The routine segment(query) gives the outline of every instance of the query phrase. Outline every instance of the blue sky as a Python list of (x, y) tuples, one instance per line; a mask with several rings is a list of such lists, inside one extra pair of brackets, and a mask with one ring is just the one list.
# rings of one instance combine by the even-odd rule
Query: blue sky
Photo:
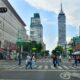
[[(20, 16), (26, 24), (26, 26), (27, 24), (26, 29), (29, 30), (30, 23), (30, 19), (33, 15), (34, 13), (38, 13), (40, 14), (41, 22), (43, 26), (43, 38), (45, 45), (46, 43), (46, 48), (51, 51), (53, 49), (54, 49), (57, 44), (58, 38), (58, 19), (57, 21), (58, 14), (60, 11), (60, 6), (61, 0), (55, 0), (57, 1), (53, 0), (9, 0), (9, 1), (16, 11)], [(80, 12), (79, 7), (80, 4), (77, 2), (80, 2), (79, 0), (64, 0), (63, 3), (63, 9), (66, 15), (66, 29), (67, 41), (70, 42), (68, 41), (72, 38), (70, 37), (77, 36), (78, 34), (78, 29), (80, 17), (79, 16)], [(77, 11), (78, 11), (78, 13), (74, 12)], [(73, 3), (70, 2), (73, 1)], [(29, 31), (28, 32), (29, 34)]]

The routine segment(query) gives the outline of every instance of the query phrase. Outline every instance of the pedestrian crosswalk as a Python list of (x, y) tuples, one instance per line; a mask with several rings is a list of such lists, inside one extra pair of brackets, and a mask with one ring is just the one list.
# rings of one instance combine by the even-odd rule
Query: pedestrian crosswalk
[(52, 63), (52, 60), (39, 60), (35, 62), (47, 63), (50, 62), (48, 63)]
[[(42, 64), (33, 66), (33, 69), (31, 70), (80, 70), (80, 66), (75, 67), (71, 66), (63, 65), (55, 67), (51, 64), (52, 65), (40, 65)], [(16, 71), (25, 71), (30, 70), (30, 68), (26, 69), (25, 65), (20, 65), (22, 66), (16, 65), (0, 65), (0, 69), (1, 67), (5, 69), (3, 70)]]

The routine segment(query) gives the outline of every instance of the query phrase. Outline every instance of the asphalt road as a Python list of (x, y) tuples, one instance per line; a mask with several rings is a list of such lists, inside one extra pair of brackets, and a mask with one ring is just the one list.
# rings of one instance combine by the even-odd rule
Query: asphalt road
[[(76, 77), (77, 76), (73, 76), (67, 75), (61, 76), (62, 73), (66, 73), (66, 71), (24, 71), (26, 72), (22, 71), (8, 71), (10, 72), (6, 71), (2, 71), (4, 72), (0, 72), (0, 79), (4, 79), (7, 80), (5, 79), (11, 80), (11, 79), (15, 80), (19, 79), (20, 80), (80, 80), (80, 77), (78, 77), (80, 74), (80, 73), (79, 71), (78, 73), (77, 71), (77, 75), (79, 73), (79, 75)], [(71, 73), (73, 73), (72, 71)], [(68, 73), (68, 72), (67, 71), (67, 73)], [(74, 71), (74, 73), (75, 73), (75, 72)]]
[(26, 71), (25, 66), (25, 61), (23, 61), (21, 66), (19, 66), (18, 67), (17, 62), (13, 61), (15, 62), (10, 61), (10, 62), (3, 61), (2, 64), (0, 61), (0, 80), (80, 80), (80, 65), (77, 67), (72, 67), (70, 62), (69, 64), (66, 59), (64, 62), (63, 60), (63, 62), (60, 67), (59, 65), (57, 68), (54, 68), (51, 60), (49, 59), (41, 59), (43, 60), (38, 60), (36, 66), (37, 64), (37, 68), (30, 70), (32, 69), (27, 69)]

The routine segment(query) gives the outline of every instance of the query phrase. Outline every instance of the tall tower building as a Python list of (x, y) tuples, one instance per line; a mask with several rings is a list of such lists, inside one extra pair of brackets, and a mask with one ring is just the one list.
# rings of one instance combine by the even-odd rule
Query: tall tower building
[(62, 4), (61, 2), (61, 8), (60, 12), (58, 16), (58, 45), (63, 46), (66, 44), (66, 17), (64, 11), (63, 13)]
[(30, 36), (32, 40), (33, 41), (37, 41), (35, 42), (42, 43), (43, 41), (43, 26), (42, 26), (39, 13), (34, 13), (34, 17), (31, 17), (30, 32)]

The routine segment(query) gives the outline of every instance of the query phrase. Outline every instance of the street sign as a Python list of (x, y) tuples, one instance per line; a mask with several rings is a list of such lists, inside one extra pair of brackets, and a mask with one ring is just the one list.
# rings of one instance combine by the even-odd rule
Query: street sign
[(75, 37), (74, 36), (73, 41), (77, 43), (80, 42), (80, 37)]
[(0, 13), (4, 13), (7, 12), (7, 8), (5, 7), (0, 7)]
[(19, 40), (15, 41), (18, 43), (21, 42), (19, 43), (31, 42), (31, 40)]

